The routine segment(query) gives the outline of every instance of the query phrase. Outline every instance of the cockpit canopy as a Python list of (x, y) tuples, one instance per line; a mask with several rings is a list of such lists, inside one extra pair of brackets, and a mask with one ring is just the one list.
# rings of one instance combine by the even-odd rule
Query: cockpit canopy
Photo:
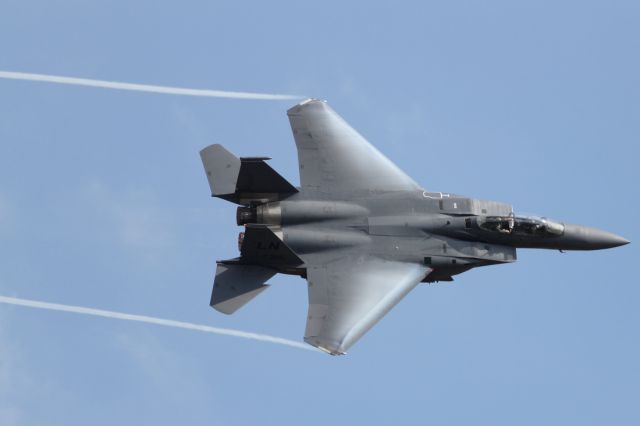
[(485, 230), (509, 235), (532, 236), (549, 237), (564, 235), (564, 224), (543, 217), (525, 216), (518, 216), (510, 215), (508, 216), (486, 216), (479, 219), (479, 226)]

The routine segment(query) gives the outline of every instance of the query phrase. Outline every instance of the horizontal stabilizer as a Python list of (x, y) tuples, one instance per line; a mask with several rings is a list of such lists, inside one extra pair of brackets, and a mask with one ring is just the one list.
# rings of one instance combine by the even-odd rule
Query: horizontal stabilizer
[(253, 265), (231, 264), (218, 264), (216, 272), (215, 280), (212, 292), (210, 306), (219, 311), (226, 314), (232, 314), (254, 298), (269, 286), (264, 283), (277, 273), (275, 270)]
[(262, 203), (281, 200), (299, 191), (265, 162), (269, 157), (252, 157), (238, 158), (221, 145), (215, 144), (203, 149), (200, 153), (211, 191), (212, 196), (219, 197), (237, 204), (247, 205), (253, 202)]

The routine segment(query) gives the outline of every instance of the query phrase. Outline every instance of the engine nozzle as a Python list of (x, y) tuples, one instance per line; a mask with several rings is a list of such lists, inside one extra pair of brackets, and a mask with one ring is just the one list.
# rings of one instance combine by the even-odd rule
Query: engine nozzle
[(239, 251), (242, 252), (242, 248), (245, 236), (245, 234), (244, 232), (240, 232), (238, 236), (237, 242)]
[(237, 208), (236, 217), (237, 225), (240, 226), (251, 223), (257, 223), (257, 212), (255, 207), (244, 207), (242, 206)]

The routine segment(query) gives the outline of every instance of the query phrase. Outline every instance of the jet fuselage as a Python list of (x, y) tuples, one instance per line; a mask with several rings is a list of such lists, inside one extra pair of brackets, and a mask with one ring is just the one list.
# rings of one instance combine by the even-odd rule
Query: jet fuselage
[[(238, 224), (268, 224), (282, 240), (297, 253), (310, 253), (330, 249), (368, 246), (370, 252), (392, 253), (396, 259), (409, 262), (422, 262), (433, 269), (424, 281), (450, 281), (454, 275), (479, 266), (512, 262), (516, 260), (516, 248), (541, 248), (563, 250), (590, 250), (608, 248), (626, 244), (627, 240), (614, 234), (594, 228), (555, 221), (544, 217), (522, 216), (513, 213), (512, 206), (504, 203), (480, 200), (445, 193), (403, 192), (379, 194), (369, 193), (352, 196), (350, 201), (334, 200), (334, 196), (302, 190), (286, 200), (238, 208), (237, 218)], [(304, 275), (304, 270), (293, 265), (281, 265), (280, 272)], [(269, 251), (269, 246), (258, 246), (260, 250)]]

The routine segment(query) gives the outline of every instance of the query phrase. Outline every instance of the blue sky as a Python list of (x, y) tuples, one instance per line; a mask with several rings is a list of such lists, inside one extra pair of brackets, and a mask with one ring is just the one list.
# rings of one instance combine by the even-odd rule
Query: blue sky
[[(223, 425), (361, 423), (524, 425), (530, 424), (633, 425), (640, 421), (637, 405), (640, 392), (640, 356), (637, 263), (640, 108), (640, 5), (634, 1), (446, 2), (397, 2), (392, 5), (334, 2), (131, 2), (116, 0), (108, 2), (0, 0), (0, 69), (182, 87), (297, 94), (323, 98), (384, 153), (428, 189), (514, 203), (515, 209), (602, 228), (634, 241), (621, 249), (584, 253), (520, 251), (518, 263), (469, 271), (452, 284), (424, 285), (414, 291), (343, 358), (239, 339), (69, 314), (0, 306), (0, 424), (5, 425), (219, 424)], [(210, 198), (197, 150), (220, 142), (239, 155), (272, 156), (271, 166), (297, 184), (296, 153), (285, 112), (293, 103), (193, 98), (0, 80), (0, 294), (142, 314), (302, 339), (306, 312), (306, 287), (300, 278), (278, 276), (270, 289), (234, 316), (226, 317), (207, 307), (216, 260), (236, 256), (234, 205)]]

